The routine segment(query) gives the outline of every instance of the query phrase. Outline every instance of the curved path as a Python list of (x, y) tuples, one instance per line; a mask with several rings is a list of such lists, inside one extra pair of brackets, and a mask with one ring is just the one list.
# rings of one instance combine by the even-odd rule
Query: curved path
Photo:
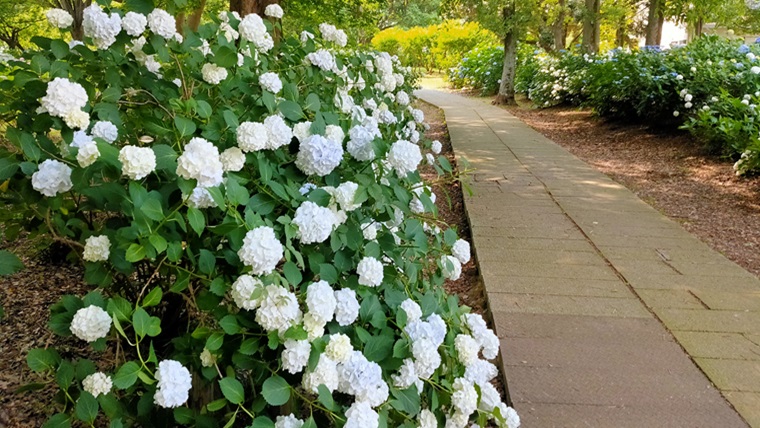
[(513, 404), (522, 417), (524, 427), (612, 427), (760, 427), (760, 280), (717, 253), (631, 193), (505, 111), (478, 100), (424, 88), (416, 95), (444, 110), (454, 150), (476, 170), (470, 180), (474, 194), (464, 200), (472, 230), (474, 249), (502, 347), (503, 368)]

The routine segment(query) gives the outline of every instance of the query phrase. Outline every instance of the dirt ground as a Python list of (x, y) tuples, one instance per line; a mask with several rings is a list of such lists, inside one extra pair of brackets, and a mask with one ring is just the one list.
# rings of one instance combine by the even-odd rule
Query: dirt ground
[(663, 131), (654, 126), (614, 123), (594, 117), (590, 111), (571, 107), (557, 107), (543, 110), (531, 109), (527, 102), (522, 102), (520, 107), (511, 107), (507, 110), (578, 157), (633, 191), (641, 198), (730, 259), (756, 275), (760, 274), (760, 178), (735, 177), (731, 160), (706, 154), (701, 144), (687, 133), (676, 130)]

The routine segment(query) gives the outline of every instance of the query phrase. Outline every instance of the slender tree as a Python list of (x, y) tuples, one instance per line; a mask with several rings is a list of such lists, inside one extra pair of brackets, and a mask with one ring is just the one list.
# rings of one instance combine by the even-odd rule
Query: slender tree
[(664, 20), (664, 0), (650, 0), (649, 3), (647, 19), (647, 23), (645, 31), (645, 46), (659, 46), (661, 42), (662, 31), (662, 27)]
[(589, 52), (595, 53), (599, 51), (600, 39), (600, 22), (601, 0), (585, 0), (585, 7), (583, 13), (583, 46), (586, 51)]

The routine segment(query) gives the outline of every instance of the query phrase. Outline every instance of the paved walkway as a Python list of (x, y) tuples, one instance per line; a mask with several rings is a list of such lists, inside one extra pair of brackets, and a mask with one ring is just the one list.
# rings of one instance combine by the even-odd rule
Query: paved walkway
[(418, 96), (444, 110), (456, 155), (467, 159), (476, 170), (472, 178), (473, 196), (465, 198), (476, 254), (503, 349), (502, 358), (511, 398), (527, 428), (563, 427), (692, 427), (760, 427), (760, 280), (711, 249), (618, 184), (501, 109), (477, 100), (433, 90), (420, 90)]

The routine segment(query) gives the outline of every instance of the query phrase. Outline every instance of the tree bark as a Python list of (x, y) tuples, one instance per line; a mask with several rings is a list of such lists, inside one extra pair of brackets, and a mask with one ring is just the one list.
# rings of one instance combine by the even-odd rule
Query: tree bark
[(662, 13), (662, 0), (650, 0), (647, 20), (645, 46), (659, 46), (661, 42), (662, 24), (664, 21), (664, 17)]
[[(492, 104), (501, 105), (516, 105), (514, 84), (516, 71), (517, 43), (517, 34), (515, 26), (510, 24), (504, 38), (504, 53), (503, 68), (500, 86), (496, 97)], [(503, 12), (506, 19), (515, 15), (515, 2), (511, 1), (509, 5), (505, 7)]]
[(557, 17), (552, 25), (552, 30), (554, 42), (554, 46), (555, 50), (562, 50), (566, 49), (566, 45), (567, 29), (565, 23), (566, 12), (565, 7), (565, 0), (559, 0), (558, 5), (560, 9)]
[(238, 12), (242, 16), (244, 16), (253, 13), (263, 16), (266, 7), (271, 4), (279, 4), (281, 0), (230, 0), (230, 11)]
[(86, 7), (90, 6), (93, 0), (56, 0), (61, 9), (65, 10), (74, 18), (72, 26), (70, 31), (73, 39), (76, 40), (82, 40), (84, 36), (83, 23), (83, 12)]
[(599, 16), (600, 14), (601, 0), (585, 0), (585, 11), (583, 25), (583, 44), (584, 48), (587, 52), (596, 53), (599, 51), (600, 37), (600, 21)]

